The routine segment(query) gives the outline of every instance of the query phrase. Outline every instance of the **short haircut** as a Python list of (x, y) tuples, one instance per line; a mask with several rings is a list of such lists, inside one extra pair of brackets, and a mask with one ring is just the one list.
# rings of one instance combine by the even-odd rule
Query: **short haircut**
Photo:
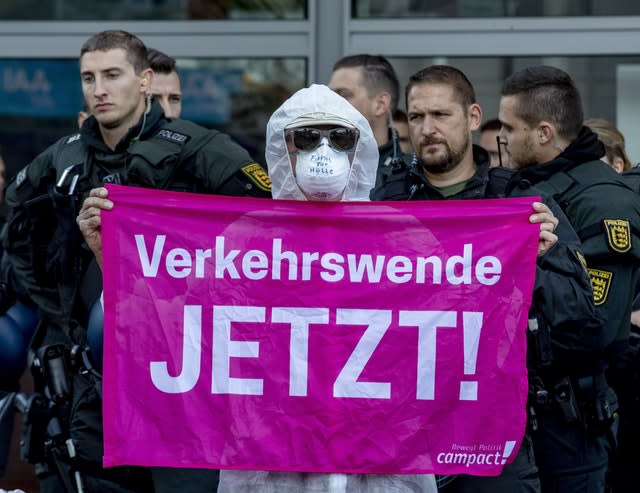
[(371, 97), (378, 93), (383, 91), (389, 93), (391, 97), (391, 112), (395, 111), (398, 105), (399, 93), (399, 82), (395, 71), (392, 65), (384, 56), (380, 55), (359, 54), (344, 57), (338, 60), (334, 65), (332, 71), (334, 72), (339, 69), (344, 68), (361, 68), (363, 75), (362, 80), (369, 96)]
[(588, 127), (597, 134), (598, 138), (604, 145), (607, 159), (612, 165), (615, 158), (621, 158), (623, 161), (623, 170), (625, 171), (631, 168), (632, 164), (627, 155), (625, 147), (625, 139), (622, 133), (612, 123), (607, 120), (599, 118), (590, 118), (584, 121), (584, 125)]
[(500, 131), (502, 126), (501, 122), (497, 119), (494, 118), (489, 120), (485, 122), (481, 125), (480, 130), (481, 133), (485, 131)]
[(477, 102), (473, 86), (463, 72), (458, 69), (451, 66), (443, 65), (433, 65), (422, 69), (410, 76), (409, 81), (405, 90), (405, 101), (408, 102), (408, 96), (410, 91), (414, 86), (424, 84), (437, 84), (446, 85), (452, 87), (454, 91), (454, 96), (465, 109)]
[(406, 112), (401, 109), (397, 109), (392, 112), (392, 118), (393, 122), (398, 121), (406, 123), (408, 121)]
[(106, 51), (116, 49), (125, 49), (127, 60), (134, 68), (135, 73), (139, 74), (144, 70), (149, 68), (149, 64), (146, 46), (138, 37), (128, 32), (120, 30), (106, 30), (93, 35), (81, 46), (80, 57), (89, 52), (100, 51)]
[(176, 64), (176, 60), (168, 55), (160, 51), (153, 48), (148, 48), (147, 50), (150, 67), (155, 73), (167, 74), (167, 75), (173, 72), (177, 72)]
[(513, 74), (505, 80), (501, 92), (501, 96), (517, 96), (517, 101), (515, 109), (517, 116), (530, 126), (535, 126), (544, 120), (552, 123), (556, 128), (560, 137), (573, 141), (577, 137), (583, 125), (584, 115), (581, 96), (572, 78), (565, 71), (549, 66), (532, 66), (519, 71)]

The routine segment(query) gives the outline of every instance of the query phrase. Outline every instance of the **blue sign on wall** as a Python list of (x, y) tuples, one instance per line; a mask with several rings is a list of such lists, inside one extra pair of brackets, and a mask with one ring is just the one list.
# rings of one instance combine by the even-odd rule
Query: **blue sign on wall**
[(82, 95), (77, 60), (0, 60), (0, 114), (17, 116), (52, 117), (74, 117), (82, 108)]
[[(40, 117), (65, 117), (73, 118), (82, 108), (82, 92), (77, 60), (0, 60), (0, 115)], [(242, 73), (241, 69), (197, 68), (197, 69), (180, 69), (183, 97), (182, 118), (210, 124), (228, 124), (231, 117), (231, 101), (232, 95), (238, 94), (242, 87)]]

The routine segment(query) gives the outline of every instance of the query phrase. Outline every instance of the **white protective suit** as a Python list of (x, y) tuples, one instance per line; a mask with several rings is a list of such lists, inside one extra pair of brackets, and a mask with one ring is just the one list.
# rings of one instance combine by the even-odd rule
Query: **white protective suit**
[[(272, 184), (273, 199), (306, 200), (295, 180), (284, 135), (284, 128), (300, 116), (321, 113), (336, 115), (351, 122), (361, 133), (353, 156), (351, 172), (341, 201), (369, 201), (369, 191), (374, 187), (378, 162), (378, 147), (368, 121), (348, 102), (326, 86), (314, 84), (295, 93), (274, 112), (267, 125), (267, 139), (265, 155)], [(221, 470), (218, 493), (410, 493), (437, 493), (434, 475), (401, 475), (294, 473), (266, 471)]]

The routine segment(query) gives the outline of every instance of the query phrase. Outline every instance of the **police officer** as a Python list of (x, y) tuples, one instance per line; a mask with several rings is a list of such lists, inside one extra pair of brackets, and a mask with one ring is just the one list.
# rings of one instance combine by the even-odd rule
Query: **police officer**
[(102, 469), (102, 460), (100, 376), (93, 366), (85, 347), (89, 312), (98, 299), (101, 288), (101, 277), (92, 252), (86, 246), (75, 221), (80, 205), (91, 189), (108, 182), (178, 191), (270, 197), (270, 182), (264, 169), (226, 135), (179, 119), (166, 119), (160, 104), (147, 96), (154, 73), (149, 67), (146, 47), (135, 35), (122, 31), (104, 31), (90, 37), (81, 48), (80, 67), (83, 95), (91, 115), (84, 123), (80, 133), (60, 139), (19, 172), (7, 191), (7, 202), (10, 209), (4, 243), (16, 280), (38, 308), (41, 321), (32, 342), (35, 388), (42, 395), (29, 426), (30, 460), (37, 464), (43, 491), (101, 491), (216, 492), (218, 471), (124, 468)]
[(158, 50), (152, 48), (148, 48), (148, 54), (150, 66), (154, 74), (150, 89), (153, 98), (157, 100), (161, 105), (167, 118), (180, 118), (182, 109), (182, 98), (181, 83), (175, 59)]
[[(630, 313), (638, 277), (638, 261), (640, 257), (640, 239), (636, 228), (640, 222), (640, 200), (617, 173), (600, 159), (605, 153), (604, 147), (593, 132), (583, 125), (583, 112), (581, 98), (573, 80), (562, 70), (547, 66), (533, 66), (514, 73), (504, 83), (501, 94), (499, 116), (513, 165), (519, 169), (519, 175), (555, 197), (581, 239), (593, 288), (596, 309), (605, 322), (605, 332), (601, 344), (606, 347), (610, 369), (614, 372), (628, 346)], [(595, 367), (592, 375), (567, 371), (579, 409), (582, 428), (564, 426), (569, 417), (563, 419), (557, 414), (543, 413), (540, 418), (544, 423), (534, 441), (543, 485), (550, 491), (584, 491), (580, 485), (590, 484), (593, 491), (603, 491), (608, 456), (612, 446), (607, 417), (612, 413), (602, 370)], [(560, 452), (554, 444), (566, 442), (568, 449)]]
[[(473, 86), (462, 72), (453, 67), (436, 65), (425, 68), (411, 76), (405, 92), (411, 140), (415, 151), (415, 157), (410, 169), (396, 171), (373, 199), (404, 200), (475, 199), (540, 194), (526, 183), (513, 178), (514, 171), (503, 168), (490, 168), (488, 152), (472, 143), (472, 132), (480, 126), (483, 112), (476, 102)], [(541, 223), (535, 284), (528, 337), (528, 365), (530, 377), (534, 379), (539, 365), (549, 369), (553, 363), (579, 367), (589, 363), (592, 356), (593, 335), (598, 335), (602, 328), (595, 316), (589, 279), (580, 261), (579, 241), (556, 203), (549, 199), (548, 206), (541, 203), (534, 204), (535, 213), (530, 220)], [(538, 427), (535, 411), (529, 407), (528, 428), (521, 447), (513, 463), (506, 466), (499, 477), (480, 477), (463, 475), (439, 478), (440, 491), (449, 493), (458, 492), (488, 493), (537, 492), (541, 491), (530, 434)], [(544, 398), (543, 389), (531, 382), (530, 389), (534, 398)], [(567, 350), (573, 340), (583, 341), (573, 352)], [(561, 361), (552, 361), (551, 351)]]
[[(637, 489), (634, 481), (636, 460), (635, 459), (637, 445), (640, 441), (640, 423), (637, 418), (640, 411), (640, 334), (640, 299), (636, 294), (631, 319), (630, 347), (626, 353), (617, 358), (616, 364), (608, 374), (609, 383), (615, 389), (622, 411), (618, 425), (616, 450), (610, 460), (610, 470), (608, 476), (608, 482), (613, 492), (618, 493), (631, 492)], [(607, 120), (599, 118), (590, 118), (584, 121), (584, 125), (590, 128), (604, 145), (605, 153), (600, 159), (624, 177), (626, 183), (636, 192), (640, 191), (640, 169), (632, 167), (625, 148), (625, 137), (615, 125)]]
[(397, 108), (399, 96), (399, 82), (393, 66), (386, 58), (380, 55), (358, 54), (344, 57), (335, 62), (328, 86), (352, 104), (368, 121), (373, 131), (378, 147), (379, 161), (376, 179), (376, 188), (381, 187), (393, 168), (403, 167), (410, 162), (410, 156), (403, 153), (397, 131), (392, 126), (392, 114)]

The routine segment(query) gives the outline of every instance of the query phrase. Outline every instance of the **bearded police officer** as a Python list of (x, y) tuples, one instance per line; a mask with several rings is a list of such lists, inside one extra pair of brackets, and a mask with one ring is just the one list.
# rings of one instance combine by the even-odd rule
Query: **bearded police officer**
[(93, 367), (85, 346), (89, 314), (100, 294), (101, 278), (92, 253), (85, 245), (76, 223), (79, 206), (90, 190), (107, 182), (177, 191), (270, 197), (270, 182), (264, 169), (226, 135), (179, 119), (166, 119), (159, 103), (151, 100), (149, 90), (153, 78), (144, 44), (135, 36), (123, 31), (104, 31), (89, 38), (81, 48), (80, 65), (83, 94), (91, 115), (78, 134), (61, 139), (37, 157), (19, 173), (7, 192), (7, 202), (10, 209), (4, 242), (16, 280), (38, 309), (41, 321), (32, 342), (35, 386), (41, 397), (26, 403), (27, 418), (25, 451), (28, 459), (37, 465), (44, 491), (99, 491), (216, 492), (218, 471), (155, 469), (151, 471), (129, 468), (102, 469), (100, 374)]
[[(593, 132), (583, 125), (583, 112), (581, 98), (573, 80), (562, 70), (547, 66), (535, 66), (516, 72), (505, 81), (502, 89), (499, 116), (513, 166), (519, 169), (519, 175), (555, 197), (580, 237), (593, 287), (595, 305), (605, 324), (605, 332), (601, 345), (605, 347), (613, 376), (628, 345), (631, 307), (638, 279), (638, 261), (640, 257), (640, 241), (637, 228), (640, 223), (640, 200), (617, 173), (600, 159), (605, 153), (604, 147)], [(595, 366), (588, 372), (579, 372), (571, 368), (566, 368), (566, 398), (576, 402), (577, 416), (544, 408), (538, 410), (543, 424), (534, 439), (543, 488), (555, 492), (584, 491), (583, 484), (591, 485), (589, 491), (603, 491), (608, 458), (612, 445), (610, 424), (614, 413), (602, 369)], [(545, 386), (551, 388), (559, 382), (546, 379)], [(556, 443), (566, 443), (566, 450), (558, 450)]]
[[(473, 86), (462, 72), (453, 67), (436, 65), (424, 69), (411, 76), (405, 92), (411, 141), (415, 151), (415, 157), (410, 169), (396, 172), (374, 198), (392, 200), (428, 200), (497, 198), (509, 196), (540, 195), (528, 183), (513, 179), (514, 170), (502, 168), (491, 168), (486, 150), (472, 144), (472, 132), (480, 126), (483, 112), (476, 102)], [(579, 241), (562, 212), (552, 199), (547, 206), (538, 202), (531, 220), (541, 223), (535, 285), (528, 334), (528, 361), (531, 400), (551, 399), (538, 383), (537, 367), (551, 368), (559, 364), (580, 367), (592, 358), (593, 336), (598, 336), (603, 327), (596, 318), (588, 276), (580, 261)], [(506, 466), (499, 477), (482, 477), (463, 475), (439, 478), (440, 491), (451, 493), (490, 493), (541, 492), (531, 436), (539, 426), (535, 411), (530, 405), (527, 432), (514, 462)], [(566, 350), (574, 340), (581, 341), (581, 346), (572, 351)]]

